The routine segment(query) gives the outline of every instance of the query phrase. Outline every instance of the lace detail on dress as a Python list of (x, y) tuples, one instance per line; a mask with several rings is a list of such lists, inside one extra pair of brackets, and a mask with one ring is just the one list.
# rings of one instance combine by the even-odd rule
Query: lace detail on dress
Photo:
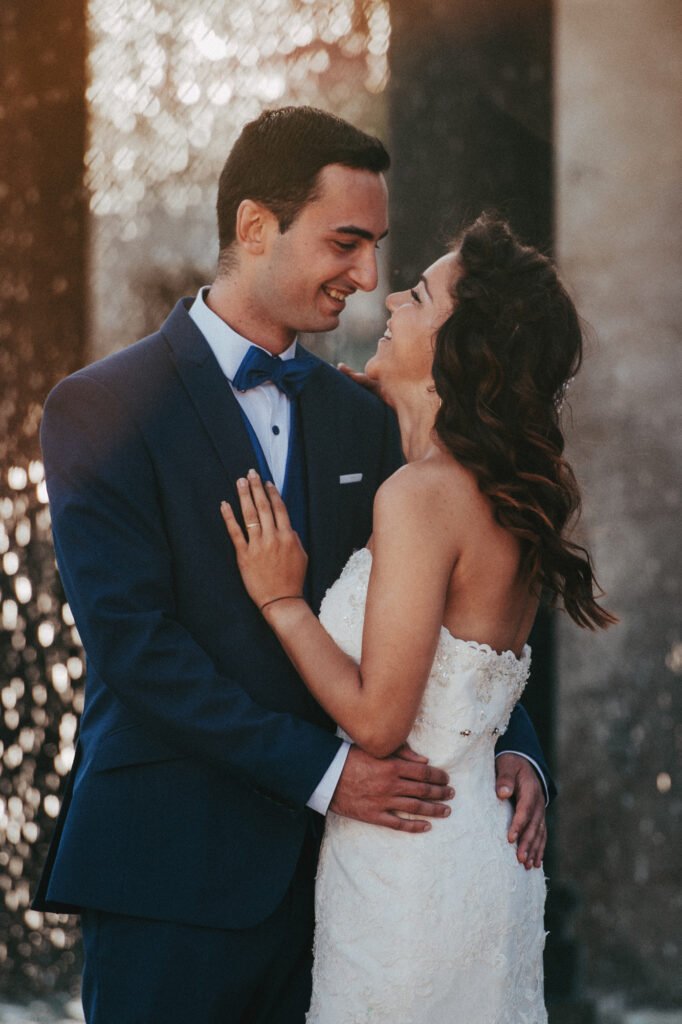
[[(430, 833), (410, 835), (328, 814), (316, 888), (316, 924), (313, 996), (307, 1024), (546, 1024), (542, 974), (544, 879), (539, 870), (525, 871), (506, 837), (512, 807), (497, 800), (494, 789), (494, 745), (524, 687), (530, 664), (529, 647), (518, 660), (512, 652), (497, 653), (486, 645), (459, 640), (443, 628), (418, 716), (410, 735), (412, 746), (449, 771), (456, 791), (449, 819), (435, 821)], [(354, 554), (324, 599), (320, 618), (327, 630), (348, 654), (359, 661), (371, 553), (363, 548)]]

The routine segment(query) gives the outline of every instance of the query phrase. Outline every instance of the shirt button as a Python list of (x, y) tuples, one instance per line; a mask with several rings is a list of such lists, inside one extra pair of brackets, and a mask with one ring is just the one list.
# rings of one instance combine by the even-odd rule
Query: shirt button
[(279, 435), (280, 431), (280, 430), (279, 426), (273, 424), (272, 429), (273, 434), (278, 435)]

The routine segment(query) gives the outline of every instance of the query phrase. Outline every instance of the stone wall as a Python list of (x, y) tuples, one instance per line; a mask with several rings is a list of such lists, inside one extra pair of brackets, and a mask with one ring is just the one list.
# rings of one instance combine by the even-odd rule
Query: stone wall
[(680, 613), (680, 439), (680, 325), (681, 301), (680, 191), (682, 102), (681, 75), (682, 18), (678, 0), (558, 0), (556, 7), (557, 240), (560, 264), (590, 327), (586, 365), (571, 394), (575, 425), (571, 435), (571, 456), (584, 489), (585, 511), (581, 530), (594, 555), (608, 605), (622, 621), (606, 634), (586, 635), (565, 621), (560, 630), (559, 697), (561, 877), (573, 881), (581, 901), (575, 924), (586, 958), (586, 981), (596, 993), (621, 991), (627, 1004), (682, 1005), (679, 936), (679, 861), (680, 775), (676, 762), (682, 742), (682, 730), (674, 725), (682, 672), (682, 625)]

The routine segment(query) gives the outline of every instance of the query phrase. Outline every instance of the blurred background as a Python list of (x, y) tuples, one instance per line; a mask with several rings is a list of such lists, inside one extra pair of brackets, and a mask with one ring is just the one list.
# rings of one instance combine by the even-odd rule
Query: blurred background
[(78, 1020), (79, 939), (76, 918), (38, 914), (29, 907), (73, 756), (85, 669), (80, 641), (55, 568), (37, 431), (45, 394), (60, 377), (156, 328), (177, 300), (212, 279), (217, 253), (214, 207), (218, 173), (241, 126), (268, 106), (307, 102), (338, 113), (383, 138), (391, 149), (391, 233), (382, 250), (382, 280), (374, 296), (355, 297), (335, 334), (306, 340), (328, 359), (362, 365), (381, 332), (385, 292), (408, 282), (440, 252), (452, 231), (487, 205), (503, 211), (524, 239), (554, 254), (588, 328), (587, 363), (570, 393), (566, 421), (571, 457), (583, 489), (585, 508), (579, 531), (594, 555), (601, 583), (622, 623), (603, 635), (585, 635), (562, 616), (544, 614), (537, 630), (530, 704), (562, 793), (551, 816), (546, 980), (551, 1024), (678, 1024), (682, 1019), (680, 836), (682, 624), (680, 592), (681, 423), (680, 322), (682, 119), (682, 8), (676, 0), (88, 0), (1, 0), (0, 9), (0, 986), (0, 1022)]

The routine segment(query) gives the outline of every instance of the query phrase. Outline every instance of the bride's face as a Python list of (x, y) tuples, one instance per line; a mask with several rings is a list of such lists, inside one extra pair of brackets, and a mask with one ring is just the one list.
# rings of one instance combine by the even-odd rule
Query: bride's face
[(390, 294), (385, 302), (390, 314), (384, 336), (379, 340), (376, 354), (366, 364), (366, 373), (380, 384), (383, 396), (390, 399), (393, 388), (408, 384), (417, 384), (426, 388), (432, 383), (433, 352), (436, 333), (453, 310), (452, 290), (457, 277), (461, 271), (455, 254), (449, 253), (430, 266), (411, 289)]

